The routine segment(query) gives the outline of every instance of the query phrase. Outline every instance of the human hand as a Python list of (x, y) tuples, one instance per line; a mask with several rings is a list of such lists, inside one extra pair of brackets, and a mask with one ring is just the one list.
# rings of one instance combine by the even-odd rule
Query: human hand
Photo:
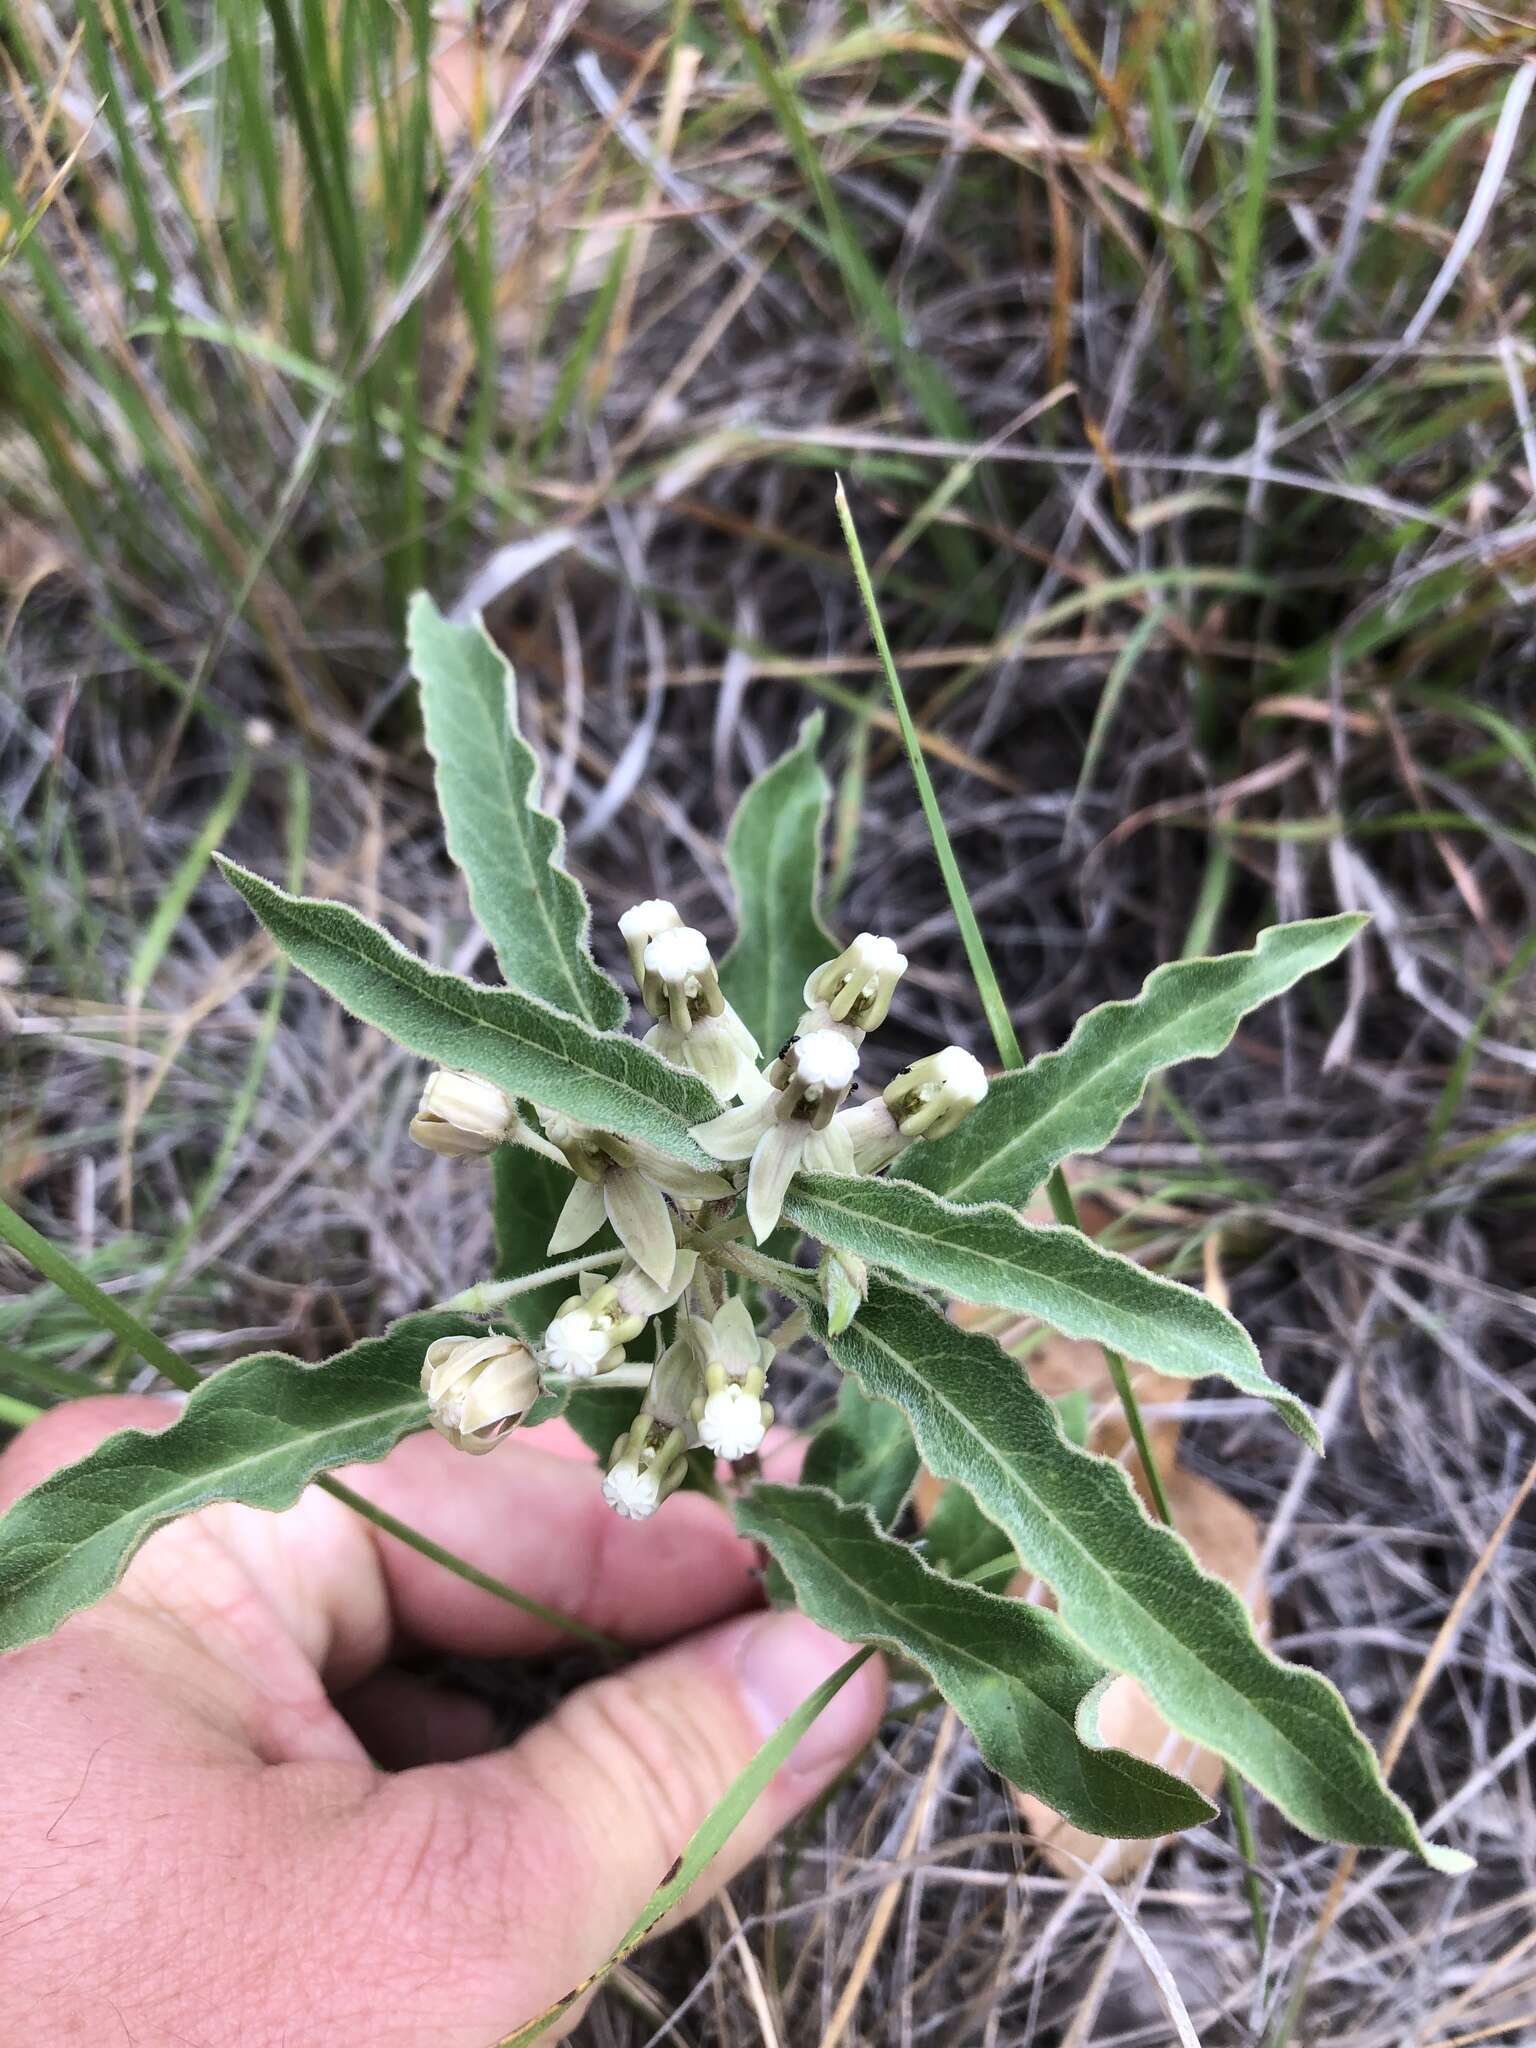
[[(704, 1496), (679, 1494), (653, 1522), (623, 1524), (601, 1504), (598, 1473), (558, 1423), (472, 1462), (432, 1435), (407, 1440), (384, 1463), (345, 1474), (355, 1490), (536, 1598), (653, 1653), (580, 1689), (510, 1748), (496, 1749), (489, 1710), (385, 1667), (397, 1645), (506, 1657), (546, 1650), (555, 1632), (396, 1542), (313, 1488), (286, 1514), (217, 1505), (158, 1532), (111, 1596), (46, 1639), (0, 1661), (1, 2042), (20, 2048), (131, 2040), (140, 2048), (483, 2048), (560, 1997), (603, 1962), (701, 1821), (767, 1736), (849, 1653), (800, 1615), (759, 1613), (751, 1552)], [(875, 1659), (838, 1692), (710, 1872), (717, 1883), (742, 1866), (855, 1755), (877, 1726), (886, 1681)], [(123, 1427), (158, 1430), (175, 1411), (150, 1398), (99, 1398), (53, 1409), (0, 1456), (0, 1505)]]

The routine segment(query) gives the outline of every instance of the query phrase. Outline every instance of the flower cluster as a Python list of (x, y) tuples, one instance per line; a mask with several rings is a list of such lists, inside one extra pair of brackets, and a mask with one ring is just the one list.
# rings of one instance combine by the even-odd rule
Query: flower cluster
[[(691, 1450), (733, 1462), (757, 1454), (774, 1414), (764, 1392), (776, 1347), (759, 1333), (745, 1297), (721, 1295), (729, 1219), (743, 1191), (748, 1226), (759, 1245), (778, 1227), (791, 1181), (798, 1171), (873, 1174), (891, 1164), (910, 1143), (945, 1137), (986, 1095), (987, 1079), (975, 1058), (957, 1046), (917, 1060), (870, 1100), (852, 1104), (865, 1036), (883, 1025), (908, 961), (890, 938), (866, 932), (806, 978), (803, 1013), (791, 1040), (764, 1066), (758, 1043), (724, 996), (707, 941), (665, 900), (650, 900), (624, 913), (619, 925), (642, 1001), (653, 1019), (644, 1042), (668, 1060), (697, 1074), (727, 1108), (691, 1133), (721, 1172), (684, 1166), (641, 1141), (541, 1111), (542, 1134), (529, 1128), (503, 1090), (468, 1073), (438, 1071), (427, 1083), (410, 1135), (430, 1150), (452, 1157), (484, 1156), (503, 1143), (526, 1145), (569, 1166), (574, 1181), (548, 1246), (552, 1258), (580, 1249), (607, 1222), (625, 1254), (617, 1273), (584, 1272), (534, 1346), (508, 1336), (442, 1339), (429, 1349), (421, 1377), (434, 1426), (462, 1449), (487, 1451), (525, 1415), (540, 1391), (602, 1378), (643, 1389), (638, 1413), (612, 1445), (602, 1492), (621, 1517), (645, 1519), (685, 1481)], [(823, 1260), (823, 1291), (839, 1331), (856, 1315), (864, 1284), (862, 1264), (843, 1252)], [(656, 1335), (645, 1348), (653, 1365), (629, 1361), (649, 1329), (675, 1310), (672, 1341)]]

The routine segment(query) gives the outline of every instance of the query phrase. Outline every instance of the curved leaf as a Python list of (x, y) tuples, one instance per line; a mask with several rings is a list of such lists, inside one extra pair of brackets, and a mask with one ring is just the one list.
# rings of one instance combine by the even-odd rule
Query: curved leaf
[(219, 866), (286, 954), (351, 1012), (424, 1057), (478, 1074), (517, 1096), (589, 1124), (651, 1143), (674, 1159), (707, 1170), (715, 1165), (689, 1137), (689, 1126), (719, 1114), (719, 1103), (704, 1083), (623, 1034), (598, 1031), (535, 997), (510, 988), (490, 988), (426, 964), (347, 905), (290, 894), (220, 855)]
[(727, 834), (726, 857), (737, 900), (737, 940), (719, 968), (723, 990), (769, 1059), (790, 1036), (804, 1008), (802, 989), (811, 972), (841, 950), (818, 916), (823, 827), (830, 798), (829, 785), (815, 755), (825, 721), (819, 712), (806, 719), (797, 744), (751, 784), (740, 801)]
[(317, 1367), (274, 1352), (256, 1354), (218, 1371), (189, 1396), (177, 1420), (164, 1432), (119, 1431), (74, 1465), (61, 1469), (16, 1501), (0, 1520), (0, 1652), (47, 1634), (65, 1617), (109, 1592), (142, 1542), (163, 1524), (219, 1500), (275, 1510), (289, 1507), (315, 1475), (345, 1464), (378, 1460), (427, 1421), (427, 1405), (418, 1385), (424, 1351), (441, 1336), (485, 1334), (485, 1323), (438, 1310), (408, 1317)]
[(1269, 1400), (1292, 1429), (1316, 1449), (1320, 1443), (1306, 1407), (1269, 1378), (1252, 1341), (1237, 1321), (1210, 1299), (1096, 1244), (1075, 1228), (1025, 1223), (1014, 1210), (998, 1203), (959, 1208), (906, 1181), (817, 1174), (795, 1181), (784, 1204), (784, 1216), (817, 1238), (971, 1303), (998, 1306), (1033, 1316), (1071, 1337), (1094, 1339), (1171, 1375), (1193, 1378), (1219, 1373), (1244, 1391)]
[(506, 982), (604, 1030), (626, 1026), (631, 1007), (619, 988), (595, 962), (589, 948), (590, 915), (585, 892), (563, 866), (564, 834), (561, 823), (538, 807), (539, 773), (535, 754), (519, 732), (514, 672), (481, 623), (459, 625), (445, 618), (428, 595), (418, 592), (408, 608), (407, 635), (412, 671), (420, 687), (426, 739), (436, 765), (436, 784), (450, 855), (466, 876), (473, 913), (490, 940)]
[(1442, 1871), (1468, 1868), (1466, 1857), (1425, 1843), (1406, 1806), (1390, 1791), (1337, 1690), (1318, 1673), (1282, 1663), (1260, 1645), (1239, 1596), (1200, 1566), (1181, 1536), (1149, 1520), (1120, 1467), (1068, 1445), (1049, 1404), (991, 1338), (961, 1329), (919, 1294), (878, 1280), (860, 1317), (841, 1337), (826, 1340), (824, 1318), (814, 1304), (806, 1312), (838, 1364), (855, 1373), (866, 1391), (900, 1404), (910, 1417), (924, 1462), (938, 1478), (958, 1479), (1014, 1542), (1022, 1564), (1054, 1588), (1062, 1621), (1090, 1653), (1111, 1669), (1133, 1675), (1170, 1726), (1230, 1761), (1303, 1830), (1321, 1839), (1411, 1850)]
[(1202, 1823), (1215, 1811), (1196, 1790), (1152, 1765), (1116, 1750), (1086, 1747), (1075, 1731), (1077, 1709), (1105, 1674), (1048, 1611), (943, 1577), (928, 1568), (907, 1545), (881, 1534), (867, 1508), (847, 1506), (817, 1488), (760, 1485), (735, 1505), (741, 1532), (764, 1542), (794, 1583), (801, 1606), (815, 1621), (847, 1641), (880, 1643), (920, 1664), (970, 1728), (985, 1762), (1015, 1785), (1036, 1795), (1077, 1826), (1116, 1838), (1151, 1837)]
[(1137, 997), (1100, 1006), (1081, 1017), (1064, 1046), (993, 1080), (986, 1100), (948, 1137), (911, 1149), (901, 1161), (905, 1179), (964, 1203), (997, 1200), (1021, 1206), (1067, 1155), (1092, 1153), (1106, 1145), (1139, 1101), (1153, 1072), (1184, 1060), (1215, 1057), (1227, 1047), (1243, 1017), (1335, 958), (1369, 919), (1348, 913), (1267, 928), (1251, 951), (1165, 964), (1151, 973)]

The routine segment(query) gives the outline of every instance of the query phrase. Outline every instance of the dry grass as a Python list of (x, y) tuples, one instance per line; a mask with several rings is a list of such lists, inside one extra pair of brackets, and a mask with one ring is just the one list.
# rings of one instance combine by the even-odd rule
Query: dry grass
[[(472, 966), (481, 949), (442, 853), (400, 663), (399, 596), (417, 578), (487, 612), (511, 653), (602, 926), (637, 892), (671, 894), (717, 932), (730, 916), (716, 854), (733, 799), (815, 701), (832, 705), (840, 922), (892, 929), (917, 959), (884, 1050), (983, 1037), (963, 958), (883, 704), (831, 513), (831, 469), (848, 478), (961, 859), (1028, 1051), (1181, 950), (1244, 944), (1264, 921), (1362, 905), (1377, 922), (1352, 971), (1257, 1020), (1223, 1061), (1176, 1075), (1101, 1166), (1129, 1206), (1122, 1233), (1193, 1269), (1217, 1225), (1236, 1302), (1277, 1373), (1329, 1418), (1321, 1465), (1241, 1403), (1194, 1400), (1184, 1455), (1237, 1490), (1269, 1527), (1279, 1648), (1325, 1669), (1382, 1741), (1536, 1453), (1531, 1329), (1536, 761), (1529, 711), (1534, 492), (1530, 87), (1536, 35), (1499, 11), (1015, 8), (782, 9), (787, 46), (734, 4), (671, 16), (609, 7), (494, 10), (483, 49), (440, 47), (437, 102), (421, 99), (427, 16), (358, 29), (349, 73), (308, 70), (315, 157), (265, 9), (243, 0), (157, 17), (139, 42), (29, 0), (0, 0), (9, 225), (0, 220), (0, 739), (5, 1193), (211, 1365), (267, 1341), (312, 1354), (475, 1277), (488, 1253), (488, 1218), (465, 1178), (405, 1158), (412, 1065), (296, 984), (263, 1051), (273, 965), (193, 853), (232, 773), (251, 771), (226, 843), (259, 867), (282, 868), (308, 791), (308, 883), (357, 900), (433, 956)], [(584, 2024), (591, 2043), (853, 2041), (1161, 2047), (1176, 2036), (1137, 1938), (1156, 1947), (1206, 2048), (1262, 2041), (1295, 1988), (1339, 1861), (1260, 1815), (1271, 1951), (1256, 1962), (1229, 1834), (1185, 1837), (1121, 1903), (1043, 1871), (965, 1738), (927, 1712), (895, 1722), (855, 1780), (703, 1922), (649, 1951)], [(1405, 1738), (1394, 1783), (1481, 1867), (1459, 1884), (1374, 1856), (1352, 1873), (1314, 1960), (1296, 2040), (1381, 2048), (1536, 2038), (1529, 1520), (1489, 1556)], [(0, 1301), (0, 1386), (32, 1399), (118, 1368), (65, 1304)], [(174, 931), (150, 922), (177, 874), (191, 893)], [(315, 203), (344, 163), (351, 215)], [(826, 1387), (809, 1366), (791, 1405), (812, 1414)]]

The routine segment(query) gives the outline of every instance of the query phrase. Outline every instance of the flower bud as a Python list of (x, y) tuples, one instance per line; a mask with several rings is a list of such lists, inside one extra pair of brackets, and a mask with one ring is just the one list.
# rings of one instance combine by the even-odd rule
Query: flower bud
[(847, 1096), (859, 1069), (858, 1047), (836, 1029), (822, 1029), (794, 1039), (769, 1072), (770, 1083), (780, 1091), (773, 1112), (781, 1122), (792, 1118), (809, 1123), (814, 1130), (824, 1130)]
[(445, 1157), (475, 1157), (488, 1155), (511, 1136), (520, 1124), (514, 1102), (500, 1087), (465, 1071), (440, 1068), (428, 1077), (417, 1112), (409, 1127), (409, 1136), (423, 1148)]
[(868, 1267), (856, 1254), (827, 1247), (823, 1252), (817, 1271), (822, 1300), (827, 1316), (829, 1334), (834, 1337), (843, 1334), (852, 1323), (868, 1292)]
[(477, 1455), (490, 1451), (521, 1419), (538, 1397), (540, 1384), (538, 1363), (525, 1345), (508, 1335), (480, 1337), (445, 1337), (434, 1342), (425, 1352), (420, 1385), (428, 1400), (432, 1426), (458, 1448)]
[(667, 1019), (675, 1030), (687, 1034), (699, 1017), (721, 1015), (725, 1006), (706, 936), (692, 928), (681, 925), (657, 935), (646, 945), (642, 958), (641, 993), (646, 1006), (657, 1019)]
[(989, 1089), (985, 1072), (973, 1055), (959, 1047), (952, 1046), (918, 1060), (901, 1072), (883, 1091), (883, 1098), (905, 1138), (937, 1139), (950, 1133), (985, 1097)]
[(662, 933), (683, 927), (683, 919), (673, 904), (663, 899), (651, 899), (632, 906), (622, 914), (618, 921), (618, 928), (626, 946), (634, 979), (637, 985), (644, 984), (644, 954), (649, 943)]
[(686, 1478), (686, 1439), (681, 1427), (670, 1427), (642, 1410), (632, 1427), (615, 1441), (602, 1491), (605, 1499), (623, 1519), (647, 1519), (660, 1505)]
[(834, 1021), (867, 1030), (877, 1029), (886, 1019), (894, 992), (908, 961), (890, 938), (863, 932), (834, 960), (824, 964), (808, 977), (803, 993), (806, 1004), (826, 1003)]

